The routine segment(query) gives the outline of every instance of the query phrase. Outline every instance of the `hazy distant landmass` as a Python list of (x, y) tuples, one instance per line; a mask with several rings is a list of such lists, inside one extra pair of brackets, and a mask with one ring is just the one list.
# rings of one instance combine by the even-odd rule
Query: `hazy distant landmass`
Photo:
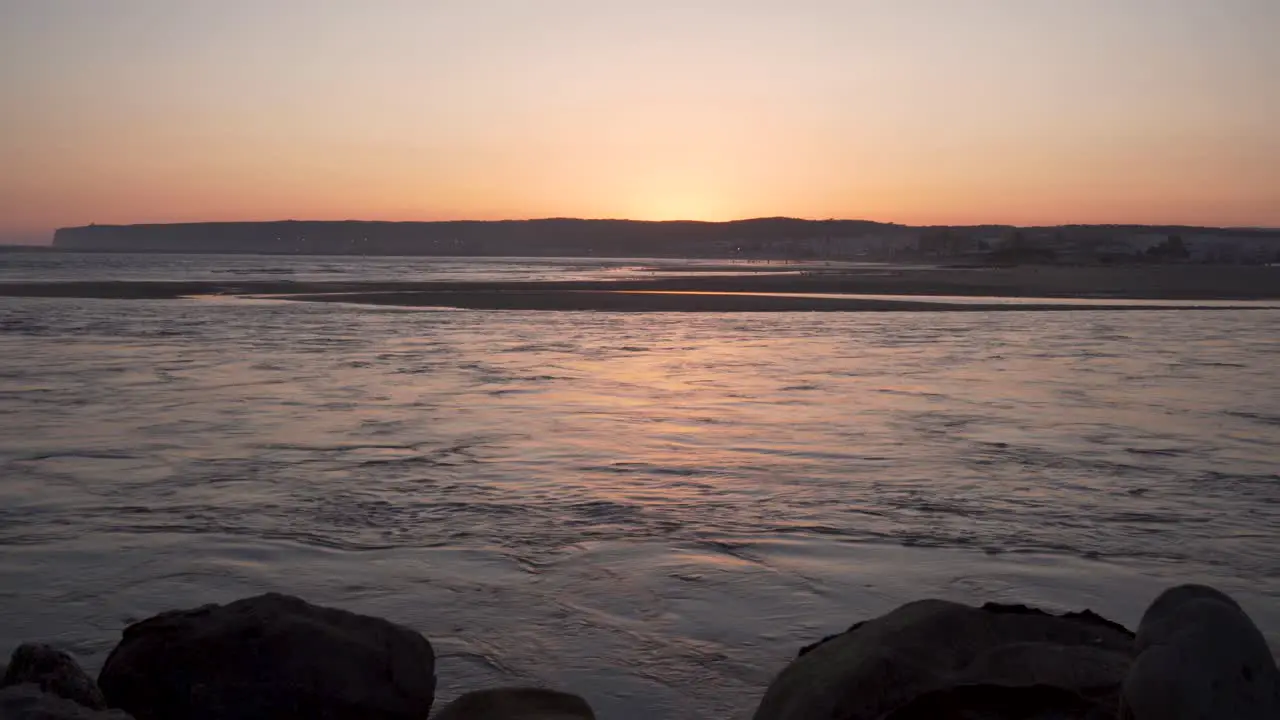
[(296, 221), (123, 225), (95, 225), (58, 229), (53, 244), (59, 250), (108, 252), (223, 253), (454, 256), (734, 257), (831, 258), (868, 260), (995, 256), (1010, 259), (1110, 259), (1131, 257), (1232, 262), (1272, 262), (1280, 258), (1280, 230), (1121, 225), (1081, 225), (1033, 228), (989, 225), (919, 227), (859, 220), (811, 220), (779, 217), (723, 222), (606, 220), (561, 218), (532, 220), (405, 222), (357, 221)]
[(590, 255), (611, 256), (713, 254), (747, 246), (825, 235), (858, 237), (870, 234), (891, 234), (901, 230), (900, 226), (866, 221), (813, 221), (784, 218), (757, 219), (731, 222), (594, 220), (566, 219), (412, 222), (333, 221), (236, 222), (110, 226), (100, 225), (60, 229), (55, 233), (54, 246), (61, 249), (125, 251), (418, 255), (484, 255), (507, 256)]

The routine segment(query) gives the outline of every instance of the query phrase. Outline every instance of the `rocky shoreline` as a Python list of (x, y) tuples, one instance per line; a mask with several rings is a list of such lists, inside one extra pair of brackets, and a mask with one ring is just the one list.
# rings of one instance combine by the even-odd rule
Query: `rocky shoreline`
[[(1089, 611), (1056, 615), (1021, 605), (987, 604), (977, 608), (941, 600), (916, 601), (802, 648), (766, 689), (753, 720), (1092, 719), (1153, 720), (1212, 719), (1259, 720), (1280, 718), (1280, 672), (1262, 634), (1234, 600), (1211, 587), (1187, 585), (1165, 591), (1148, 608), (1136, 633)], [(163, 613), (127, 627), (95, 682), (71, 655), (46, 645), (23, 644), (0, 675), (0, 720), (426, 720), (576, 720), (596, 717), (586, 701), (573, 694), (543, 688), (487, 688), (465, 694), (435, 711), (436, 659), (431, 643), (415, 630), (382, 619), (319, 606), (289, 595), (266, 594), (229, 603)]]

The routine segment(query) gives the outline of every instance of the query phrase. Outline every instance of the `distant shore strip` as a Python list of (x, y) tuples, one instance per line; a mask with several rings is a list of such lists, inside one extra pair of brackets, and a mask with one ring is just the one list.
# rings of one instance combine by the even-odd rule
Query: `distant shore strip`
[(194, 281), (20, 282), (0, 283), (0, 296), (134, 300), (194, 299), (216, 298), (340, 303), (375, 306), (531, 311), (681, 312), (781, 312), (1024, 311), (1217, 310), (1280, 309), (1280, 299), (1106, 297), (1083, 293), (1050, 297), (1010, 293), (986, 295), (955, 292), (955, 287), (945, 288), (953, 294), (903, 292), (879, 294), (849, 292), (794, 278), (788, 283), (759, 282), (762, 278), (727, 278), (705, 277), (678, 281), (630, 282), (383, 283), (252, 281), (236, 284)]

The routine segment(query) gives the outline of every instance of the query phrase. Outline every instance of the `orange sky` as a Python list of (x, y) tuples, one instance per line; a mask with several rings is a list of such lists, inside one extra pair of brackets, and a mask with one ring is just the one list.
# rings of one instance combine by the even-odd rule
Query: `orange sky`
[(485, 219), (557, 216), (716, 220), (773, 215), (875, 219), (915, 224), (1117, 222), (1280, 226), (1280, 4), (1272, 0), (792, 0), (617, 0), (389, 0), (324, 4), (305, 1), (0, 0), (0, 87), (5, 119), (0, 138), (0, 241), (47, 241), (53, 227), (78, 224), (253, 219)]

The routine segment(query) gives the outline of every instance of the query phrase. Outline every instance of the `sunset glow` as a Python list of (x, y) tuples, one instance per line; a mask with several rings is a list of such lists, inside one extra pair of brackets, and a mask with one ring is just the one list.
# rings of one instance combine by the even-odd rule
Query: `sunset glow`
[(47, 241), (53, 227), (91, 223), (348, 218), (401, 220), (530, 218), (555, 216), (718, 220), (777, 215), (854, 218), (921, 224), (1171, 223), (1280, 227), (1280, 4), (1270, 0), (867, 0), (704, 0), (688, 2), (600, 2), (596, 0), (462, 0), (313, 3), (308, 1), (0, 0), (0, 87), (6, 118), (0, 140), (0, 241)]

